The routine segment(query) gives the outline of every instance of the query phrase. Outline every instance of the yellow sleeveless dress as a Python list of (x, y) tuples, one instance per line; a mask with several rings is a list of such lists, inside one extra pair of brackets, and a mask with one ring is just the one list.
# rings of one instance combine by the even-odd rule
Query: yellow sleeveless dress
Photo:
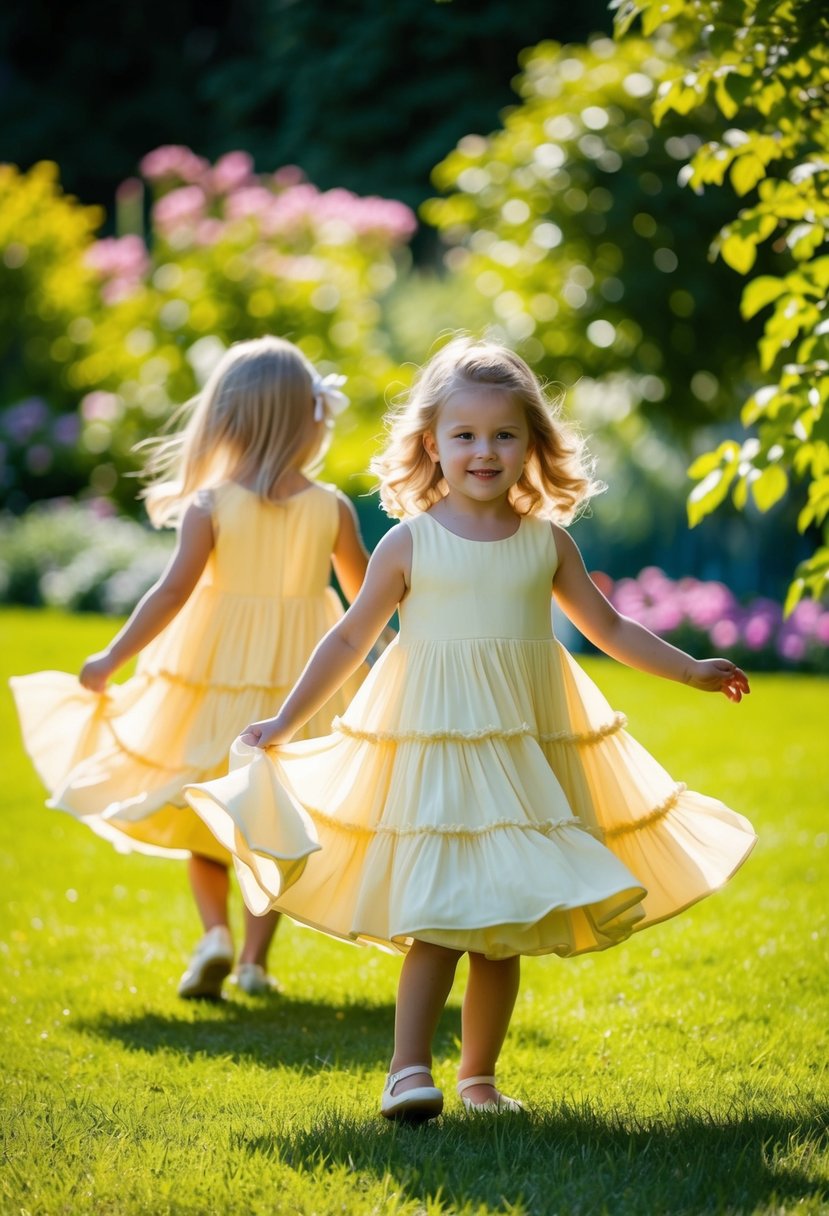
[(572, 954), (609, 947), (639, 928), (673, 915), (718, 888), (745, 859), (755, 840), (750, 823), (721, 803), (678, 785), (630, 735), (599, 692), (552, 635), (550, 605), (557, 554), (550, 524), (525, 517), (513, 537), (492, 543), (462, 539), (425, 514), (406, 521), (413, 543), (411, 590), (400, 608), (400, 635), (377, 663), (329, 737), (262, 751), (235, 742), (228, 775), (216, 781), (187, 787), (186, 797), (233, 855), (245, 898), (254, 912), (275, 907), (302, 922), (344, 939), (406, 950), (414, 938), (499, 958), (519, 954)]
[[(197, 586), (177, 616), (141, 653), (134, 677), (99, 694), (84, 689), (73, 675), (47, 671), (11, 680), (26, 748), (51, 796), (49, 805), (73, 814), (120, 850), (182, 857), (193, 851), (226, 862), (230, 857), (184, 801), (181, 788), (188, 782), (205, 780), (226, 772), (229, 745), (247, 723), (273, 714), (300, 673), (317, 642), (342, 614), (339, 598), (329, 584), (331, 554), (340, 525), (336, 493), (317, 484), (280, 503), (267, 502), (238, 484), (227, 483), (201, 496), (211, 513), (216, 542)], [(363, 671), (305, 726), (303, 736), (322, 735), (359, 686)]]

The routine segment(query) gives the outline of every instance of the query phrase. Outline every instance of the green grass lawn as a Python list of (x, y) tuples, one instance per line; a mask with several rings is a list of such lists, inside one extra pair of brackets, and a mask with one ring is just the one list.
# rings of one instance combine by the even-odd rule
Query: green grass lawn
[(528, 959), (516, 1014), (500, 1066), (504, 1089), (532, 1103), (528, 1118), (465, 1119), (453, 1097), (462, 974), (438, 1036), (435, 1073), (448, 1094), (445, 1117), (420, 1129), (385, 1124), (376, 1111), (390, 1050), (398, 959), (349, 946), (284, 922), (273, 957), (285, 994), (259, 1001), (234, 994), (218, 1005), (177, 1000), (176, 982), (199, 930), (181, 863), (121, 856), (70, 818), (43, 808), (43, 793), (22, 752), (5, 677), (50, 666), (72, 670), (110, 635), (112, 623), (99, 619), (10, 611), (0, 614), (3, 664), (0, 898), (2, 969), (2, 1212), (19, 1213), (408, 1213), (749, 1214), (829, 1212), (827, 897), (829, 758), (826, 735), (829, 683), (812, 678), (757, 676), (752, 696), (739, 707), (596, 660), (585, 664), (639, 737), (678, 779), (721, 798), (753, 819), (761, 840), (745, 867), (724, 891), (675, 920), (647, 930), (616, 950), (571, 961)]

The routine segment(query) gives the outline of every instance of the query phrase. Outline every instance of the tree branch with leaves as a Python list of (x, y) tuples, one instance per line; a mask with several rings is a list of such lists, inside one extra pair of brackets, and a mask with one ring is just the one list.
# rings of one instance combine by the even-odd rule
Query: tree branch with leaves
[(798, 518), (798, 529), (816, 536), (815, 552), (796, 568), (785, 606), (789, 611), (805, 594), (821, 599), (829, 588), (829, 274), (829, 13), (823, 0), (615, 0), (617, 37), (624, 36), (639, 17), (644, 36), (654, 38), (666, 23), (676, 26), (691, 51), (663, 80), (653, 104), (654, 119), (660, 123), (671, 111), (686, 116), (716, 107), (722, 118), (722, 135), (701, 145), (682, 172), (681, 179), (696, 192), (727, 182), (746, 204), (720, 231), (710, 251), (742, 275), (751, 276), (760, 246), (765, 244), (787, 263), (779, 273), (750, 277), (742, 294), (741, 313), (746, 320), (770, 308), (758, 349), (760, 367), (769, 379), (742, 405), (741, 422), (753, 431), (742, 443), (730, 439), (697, 459), (689, 471), (697, 481), (687, 506), (692, 526), (716, 509), (730, 494), (737, 508), (744, 509), (750, 499), (764, 512), (785, 496), (792, 482), (803, 484), (807, 498)]

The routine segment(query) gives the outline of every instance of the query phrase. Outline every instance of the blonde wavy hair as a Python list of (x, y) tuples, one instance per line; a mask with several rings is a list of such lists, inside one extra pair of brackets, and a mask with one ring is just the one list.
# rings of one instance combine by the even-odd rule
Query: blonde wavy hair
[(524, 409), (530, 433), (529, 455), (521, 478), (510, 490), (509, 501), (518, 515), (534, 515), (567, 524), (572, 521), (581, 505), (606, 487), (592, 476), (594, 464), (575, 428), (562, 418), (560, 394), (549, 400), (530, 368), (517, 354), (498, 344), (462, 336), (449, 341), (420, 371), (407, 397), (386, 416), (388, 438), (385, 448), (369, 465), (379, 480), (379, 493), (383, 508), (392, 517), (405, 518), (429, 509), (448, 492), (439, 464), (433, 464), (423, 445), (424, 434), (433, 431), (440, 409), (454, 392), (476, 386), (496, 387), (510, 394)]
[(141, 475), (151, 483), (142, 491), (152, 523), (158, 527), (177, 522), (196, 493), (230, 479), (240, 481), (264, 498), (270, 497), (283, 474), (292, 469), (311, 474), (321, 460), (329, 433), (324, 419), (315, 421), (314, 390), (315, 369), (299, 349), (290, 342), (272, 335), (234, 344), (226, 351), (201, 392), (174, 415), (169, 425), (179, 428), (173, 433), (145, 441), (137, 447), (148, 452)]

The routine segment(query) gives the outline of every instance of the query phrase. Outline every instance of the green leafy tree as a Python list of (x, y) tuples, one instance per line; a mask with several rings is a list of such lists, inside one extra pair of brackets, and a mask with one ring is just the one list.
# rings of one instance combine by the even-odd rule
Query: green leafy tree
[(596, 520), (627, 541), (653, 534), (655, 522), (667, 534), (675, 529), (685, 474), (701, 428), (717, 428), (729, 415), (735, 387), (751, 384), (753, 337), (723, 326), (722, 317), (739, 306), (739, 280), (723, 265), (708, 266), (707, 243), (728, 214), (727, 201), (714, 194), (702, 200), (702, 223), (676, 177), (701, 140), (684, 117), (672, 115), (656, 130), (651, 114), (652, 100), (661, 79), (681, 52), (673, 38), (612, 40), (599, 37), (582, 46), (542, 43), (523, 52), (517, 87), (521, 102), (503, 115), (503, 126), (488, 137), (467, 136), (435, 170), (434, 180), (447, 196), (428, 201), (421, 210), (450, 247), (445, 257), (451, 280), (464, 282), (487, 304), (493, 333), (519, 349), (545, 379), (573, 387), (572, 404), (595, 437), (594, 446), (625, 505), (624, 519), (612, 518), (614, 504), (596, 500)]
[(742, 314), (747, 320), (769, 309), (758, 348), (760, 367), (768, 381), (752, 393), (741, 410), (742, 423), (753, 431), (742, 443), (729, 439), (696, 460), (689, 471), (699, 481), (689, 498), (689, 518), (694, 525), (730, 497), (740, 510), (751, 500), (765, 512), (786, 495), (793, 480), (804, 484), (807, 498), (798, 517), (798, 529), (816, 536), (815, 552), (797, 567), (786, 603), (789, 611), (803, 595), (824, 596), (829, 578), (829, 317), (829, 14), (822, 0), (617, 0), (617, 31), (624, 35), (638, 16), (645, 36), (657, 43), (669, 21), (692, 54), (692, 64), (667, 65), (652, 112), (659, 124), (681, 115), (701, 119), (716, 106), (718, 131), (697, 149), (682, 177), (699, 194), (706, 186), (727, 183), (747, 203), (722, 227), (711, 251), (743, 277), (753, 275), (760, 246), (769, 246), (786, 262), (778, 272), (750, 277), (742, 293)]

